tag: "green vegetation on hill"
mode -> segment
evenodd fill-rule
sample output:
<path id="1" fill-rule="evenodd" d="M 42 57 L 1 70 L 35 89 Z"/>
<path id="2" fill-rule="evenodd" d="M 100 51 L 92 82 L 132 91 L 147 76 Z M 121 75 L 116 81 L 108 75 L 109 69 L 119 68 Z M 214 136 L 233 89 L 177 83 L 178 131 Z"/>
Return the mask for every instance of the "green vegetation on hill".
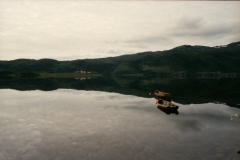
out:
<path id="1" fill-rule="evenodd" d="M 225 46 L 208 47 L 204 46 L 195 46 L 185 45 L 177 47 L 167 51 L 147 52 L 140 53 L 129 55 L 125 55 L 116 57 L 112 57 L 95 59 L 88 59 L 68 61 L 59 61 L 51 59 L 42 59 L 38 60 L 26 59 L 20 59 L 9 61 L 0 61 L 0 70 L 3 71 L 26 72 L 48 72 L 65 73 L 74 72 L 79 70 L 83 70 L 89 72 L 109 75 L 110 74 L 144 74 L 169 73 L 178 71 L 201 72 L 214 72 L 218 71 L 225 72 L 240 72 L 240 42 L 236 42 Z"/>

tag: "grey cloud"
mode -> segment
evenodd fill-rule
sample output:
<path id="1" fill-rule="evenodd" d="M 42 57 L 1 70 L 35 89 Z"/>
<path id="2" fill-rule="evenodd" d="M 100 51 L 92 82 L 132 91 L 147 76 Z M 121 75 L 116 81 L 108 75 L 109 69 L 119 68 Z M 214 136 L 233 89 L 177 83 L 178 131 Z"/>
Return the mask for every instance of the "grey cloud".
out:
<path id="1" fill-rule="evenodd" d="M 104 49 L 100 48 L 94 51 L 97 53 L 101 53 L 99 54 L 105 55 L 105 57 L 122 55 L 127 54 L 132 54 L 137 52 L 133 49 L 126 49 L 127 48 L 123 46 L 118 48 L 115 46 L 111 46 L 109 47 Z M 122 49 L 123 47 L 124 49 Z"/>
<path id="2" fill-rule="evenodd" d="M 204 22 L 203 23 L 203 18 L 197 17 L 192 18 L 194 17 L 183 17 L 185 18 L 181 18 L 178 22 L 178 26 L 179 24 L 180 28 L 193 29 L 201 28 L 202 27 Z"/>
<path id="3" fill-rule="evenodd" d="M 182 37 L 211 37 L 209 38 L 213 37 L 213 38 L 217 36 L 226 36 L 234 33 L 235 32 L 236 34 L 236 30 L 232 27 L 228 27 L 222 26 L 219 23 L 219 26 L 214 26 L 203 28 L 198 28 L 190 30 L 189 30 L 186 28 L 180 28 L 176 30 L 173 30 L 172 33 L 173 36 Z"/>
<path id="4" fill-rule="evenodd" d="M 183 120 L 178 122 L 180 123 L 177 123 L 175 127 L 179 129 L 181 132 L 196 131 L 200 131 L 204 128 L 206 127 L 199 121 L 195 119 L 187 119 L 189 120 Z"/>
<path id="5" fill-rule="evenodd" d="M 170 29 L 171 32 L 169 32 L 170 36 L 185 37 L 190 37 L 215 38 L 218 36 L 225 37 L 229 35 L 237 34 L 239 31 L 238 27 L 230 20 L 226 19 L 225 21 L 215 19 L 211 20 L 198 17 L 193 18 L 191 17 L 183 17 L 177 21 L 178 24 L 171 28 Z"/>
<path id="6" fill-rule="evenodd" d="M 141 48 L 147 48 L 152 47 L 154 49 L 158 47 L 164 49 L 169 49 L 178 45 L 187 44 L 198 43 L 194 45 L 212 45 L 206 42 L 206 38 L 212 40 L 216 40 L 211 43 L 218 43 L 217 40 L 222 39 L 220 40 L 226 39 L 226 41 L 230 39 L 238 40 L 237 35 L 239 35 L 239 30 L 236 24 L 235 20 L 213 20 L 206 17 L 199 17 L 183 16 L 176 19 L 176 23 L 171 24 L 158 30 L 152 31 L 151 30 L 147 33 L 142 33 L 138 36 L 133 37 L 135 38 L 130 38 L 124 41 L 125 44 L 129 46 Z"/>
<path id="7" fill-rule="evenodd" d="M 172 40 L 164 35 L 153 35 L 151 36 L 141 37 L 128 40 L 125 41 L 125 43 L 168 43 Z"/>
<path id="8" fill-rule="evenodd" d="M 125 46 L 132 48 L 137 48 L 142 50 L 143 51 L 155 51 L 161 49 L 168 49 L 172 47 L 170 46 L 174 44 L 174 39 L 173 37 L 169 37 L 164 33 L 158 33 L 156 34 L 144 36 L 140 36 L 136 38 L 128 39 L 123 42 Z"/>

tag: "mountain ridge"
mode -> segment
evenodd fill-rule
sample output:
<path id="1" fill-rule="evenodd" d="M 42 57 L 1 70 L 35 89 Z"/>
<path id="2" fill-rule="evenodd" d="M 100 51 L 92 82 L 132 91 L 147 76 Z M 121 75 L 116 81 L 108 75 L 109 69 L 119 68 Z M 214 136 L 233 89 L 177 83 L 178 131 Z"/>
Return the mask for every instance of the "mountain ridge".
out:
<path id="1" fill-rule="evenodd" d="M 33 59 L 18 59 L 7 61 L 0 60 L 0 71 L 7 70 L 22 72 L 73 72 L 79 70 L 83 70 L 105 74 L 133 74 L 146 73 L 150 74 L 159 73 L 167 73 L 175 71 L 197 71 L 210 71 L 233 72 L 240 72 L 240 42 L 234 42 L 227 45 L 224 45 L 212 47 L 195 45 L 195 46 L 188 45 L 184 45 L 176 47 L 172 49 L 163 51 L 149 51 L 132 54 L 120 55 L 121 56 L 90 59 L 80 59 L 64 61 L 60 61 L 53 59 L 45 58 L 37 60 Z"/>

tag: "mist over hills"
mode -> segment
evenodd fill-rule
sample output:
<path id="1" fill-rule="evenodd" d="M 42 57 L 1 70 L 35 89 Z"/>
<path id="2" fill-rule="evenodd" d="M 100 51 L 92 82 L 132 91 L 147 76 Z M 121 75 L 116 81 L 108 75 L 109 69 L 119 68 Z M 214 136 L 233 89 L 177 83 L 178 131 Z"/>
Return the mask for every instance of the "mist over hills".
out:
<path id="1" fill-rule="evenodd" d="M 129 55 L 125 55 L 114 57 L 110 57 L 94 59 L 83 59 L 68 61 L 60 61 L 52 59 L 42 59 L 38 60 L 28 59 L 20 59 L 8 61 L 0 61 L 0 70 L 3 71 L 30 72 L 73 72 L 81 70 L 103 74 L 143 74 L 168 73 L 180 71 L 199 72 L 240 72 L 240 42 L 235 42 L 227 45 L 214 47 L 185 45 L 174 48 L 170 50 L 162 51 L 151 52 L 151 51 L 133 54 Z"/>

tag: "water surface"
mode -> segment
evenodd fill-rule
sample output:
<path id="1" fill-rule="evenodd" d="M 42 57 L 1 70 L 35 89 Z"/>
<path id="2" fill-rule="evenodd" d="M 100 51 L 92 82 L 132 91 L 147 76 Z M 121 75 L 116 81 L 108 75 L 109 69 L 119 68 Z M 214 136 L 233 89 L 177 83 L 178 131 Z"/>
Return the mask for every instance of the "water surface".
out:
<path id="1" fill-rule="evenodd" d="M 12 89 L 0 89 L 0 120 L 1 124 L 0 135 L 0 143 L 1 147 L 0 160 L 18 160 L 22 159 L 35 160 L 43 160 L 87 159 L 91 160 L 96 159 L 125 159 L 134 159 L 138 160 L 155 159 L 226 159 L 239 159 L 240 141 L 240 112 L 239 108 L 231 107 L 225 103 L 216 103 L 210 102 L 197 104 L 193 103 L 184 104 L 179 101 L 172 99 L 174 103 L 179 105 L 178 114 L 173 113 L 169 115 L 158 109 L 155 103 L 156 99 L 151 96 L 139 96 L 106 91 L 86 90 L 79 90 L 62 88 L 50 91 L 34 90 L 21 91 Z"/>

